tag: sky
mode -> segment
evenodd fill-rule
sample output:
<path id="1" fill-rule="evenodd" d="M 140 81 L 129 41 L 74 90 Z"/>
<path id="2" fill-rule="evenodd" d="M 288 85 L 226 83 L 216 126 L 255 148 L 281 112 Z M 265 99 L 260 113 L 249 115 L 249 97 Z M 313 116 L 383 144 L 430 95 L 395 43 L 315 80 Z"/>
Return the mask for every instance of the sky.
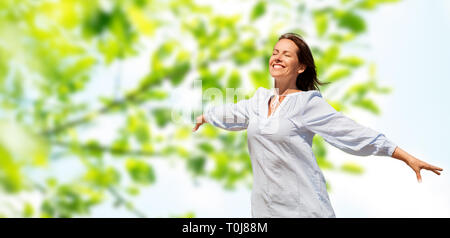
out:
<path id="1" fill-rule="evenodd" d="M 393 158 L 372 156 L 366 157 L 351 156 L 331 147 L 329 153 L 330 159 L 336 164 L 352 161 L 364 166 L 365 174 L 357 176 L 325 170 L 324 175 L 331 185 L 330 198 L 337 217 L 450 217 L 450 176 L 447 175 L 450 168 L 450 152 L 443 149 L 449 147 L 449 139 L 445 137 L 450 134 L 450 108 L 444 104 L 450 101 L 447 96 L 450 80 L 449 64 L 450 60 L 450 6 L 449 1 L 441 0 L 430 1 L 412 0 L 405 0 L 399 3 L 384 5 L 366 16 L 368 31 L 363 40 L 371 47 L 360 52 L 377 65 L 377 78 L 381 85 L 389 86 L 394 89 L 392 94 L 377 98 L 383 114 L 376 117 L 360 111 L 351 115 L 357 117 L 359 122 L 382 132 L 397 145 L 415 157 L 444 169 L 440 177 L 429 171 L 422 170 L 422 183 L 418 183 L 414 172 L 404 163 Z M 142 190 L 134 205 L 152 217 L 165 217 L 171 214 L 180 214 L 190 211 L 195 211 L 197 217 L 250 217 L 250 190 L 242 188 L 232 192 L 226 192 L 215 182 L 207 180 L 199 180 L 197 184 L 192 183 L 183 166 L 175 164 L 169 165 L 161 161 L 156 161 L 157 181 L 156 185 Z M 123 209 L 111 209 L 108 203 L 93 209 L 92 217 L 132 217 L 133 215 Z"/>

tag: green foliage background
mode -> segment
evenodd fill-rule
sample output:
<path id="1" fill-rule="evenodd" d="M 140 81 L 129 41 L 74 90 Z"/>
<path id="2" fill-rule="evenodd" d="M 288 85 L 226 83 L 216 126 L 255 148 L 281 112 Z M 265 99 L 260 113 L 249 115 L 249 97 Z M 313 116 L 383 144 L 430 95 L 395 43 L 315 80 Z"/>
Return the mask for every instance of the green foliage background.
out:
<path id="1" fill-rule="evenodd" d="M 303 35 L 313 51 L 320 80 L 334 83 L 321 89 L 326 95 L 331 86 L 344 92 L 338 97 L 327 97 L 331 105 L 340 111 L 350 111 L 357 107 L 378 115 L 380 111 L 372 95 L 389 93 L 390 88 L 377 85 L 375 66 L 358 55 L 345 54 L 344 47 L 351 47 L 368 30 L 364 16 L 380 6 L 398 0 L 349 0 L 321 1 L 267 0 L 243 1 L 251 7 L 232 14 L 221 14 L 215 10 L 221 7 L 222 1 L 164 0 L 103 1 L 97 0 L 86 1 L 66 0 L 53 1 L 2 0 L 0 7 L 0 197 L 13 199 L 16 205 L 0 200 L 0 215 L 6 217 L 70 217 L 89 216 L 93 207 L 104 202 L 106 198 L 113 198 L 115 207 L 124 207 L 138 217 L 153 216 L 133 206 L 133 200 L 142 188 L 153 185 L 160 176 L 152 164 L 155 159 L 182 162 L 193 178 L 203 177 L 216 181 L 226 189 L 232 190 L 239 184 L 244 184 L 251 188 L 251 168 L 245 132 L 225 132 L 206 124 L 193 136 L 191 123 L 177 124 L 171 123 L 173 109 L 168 101 L 174 89 L 189 84 L 194 80 L 201 80 L 203 90 L 213 87 L 219 89 L 243 87 L 249 88 L 272 87 L 268 70 L 268 60 L 279 35 L 289 31 Z M 99 85 L 100 76 L 94 73 L 116 64 L 120 65 L 143 54 L 151 45 L 147 75 L 132 82 L 118 76 L 105 83 L 116 86 L 117 91 L 108 96 L 100 94 L 87 101 L 84 96 L 90 85 Z M 315 136 L 313 148 L 320 167 L 355 174 L 363 173 L 363 168 L 350 162 L 337 167 L 327 155 L 327 147 L 322 138 Z M 123 123 L 119 125 L 112 142 L 107 144 L 95 136 L 85 137 L 101 118 L 120 117 Z M 74 161 L 83 168 L 74 179 L 50 174 L 62 160 L 68 167 Z M 367 78 L 348 83 L 353 73 L 360 68 L 368 68 Z M 43 201 L 35 205 L 25 196 L 37 193 Z M 175 217 L 194 217 L 196 212 L 180 211 Z M 194 42 L 195 47 L 185 45 L 187 41 Z"/>

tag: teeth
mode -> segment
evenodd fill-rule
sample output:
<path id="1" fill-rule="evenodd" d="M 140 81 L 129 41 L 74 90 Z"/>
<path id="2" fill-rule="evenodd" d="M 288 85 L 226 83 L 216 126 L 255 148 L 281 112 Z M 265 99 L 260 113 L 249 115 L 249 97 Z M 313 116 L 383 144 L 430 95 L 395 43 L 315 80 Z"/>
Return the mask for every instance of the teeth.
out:
<path id="1" fill-rule="evenodd" d="M 275 65 L 272 67 L 277 68 L 284 68 L 280 65 Z"/>

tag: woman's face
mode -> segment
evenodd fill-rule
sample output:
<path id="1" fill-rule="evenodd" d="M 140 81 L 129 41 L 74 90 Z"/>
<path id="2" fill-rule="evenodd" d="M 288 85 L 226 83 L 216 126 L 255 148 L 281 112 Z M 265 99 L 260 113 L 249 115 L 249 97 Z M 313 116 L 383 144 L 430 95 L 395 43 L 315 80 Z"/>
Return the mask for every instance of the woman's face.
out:
<path id="1" fill-rule="evenodd" d="M 296 80 L 297 76 L 304 71 L 303 66 L 299 63 L 298 58 L 296 53 L 298 49 L 297 45 L 292 41 L 288 39 L 281 39 L 275 45 L 271 56 L 269 62 L 269 71 L 273 78 L 281 80 Z"/>

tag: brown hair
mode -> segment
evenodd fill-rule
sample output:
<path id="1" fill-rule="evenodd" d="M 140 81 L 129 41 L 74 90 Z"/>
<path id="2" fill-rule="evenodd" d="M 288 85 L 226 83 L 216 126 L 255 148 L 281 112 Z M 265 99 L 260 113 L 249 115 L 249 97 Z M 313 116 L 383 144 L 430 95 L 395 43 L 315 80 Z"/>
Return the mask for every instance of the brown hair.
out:
<path id="1" fill-rule="evenodd" d="M 301 36 L 295 33 L 286 33 L 281 35 L 278 40 L 284 39 L 288 39 L 293 41 L 297 46 L 299 50 L 296 52 L 298 59 L 300 63 L 306 66 L 305 70 L 297 76 L 296 83 L 297 88 L 303 91 L 315 90 L 319 90 L 319 85 L 328 84 L 330 82 L 320 82 L 317 78 L 316 68 L 312 54 L 308 46 Z"/>

